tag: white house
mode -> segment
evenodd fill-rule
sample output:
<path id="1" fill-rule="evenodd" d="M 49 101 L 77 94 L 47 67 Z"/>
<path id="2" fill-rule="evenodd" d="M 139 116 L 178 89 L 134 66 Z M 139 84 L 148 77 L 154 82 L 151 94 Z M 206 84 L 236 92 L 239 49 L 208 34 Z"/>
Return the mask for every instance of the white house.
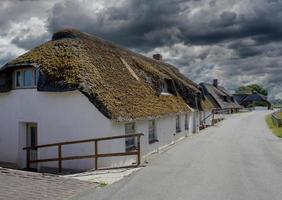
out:
<path id="1" fill-rule="evenodd" d="M 199 125 L 199 109 L 209 108 L 201 97 L 195 98 L 201 92 L 194 83 L 182 75 L 176 68 L 161 61 L 148 58 L 117 46 L 101 39 L 76 30 L 64 30 L 54 34 L 52 40 L 37 47 L 3 66 L 0 71 L 0 162 L 12 165 L 18 168 L 25 168 L 27 159 L 24 147 L 69 141 L 79 140 L 136 133 L 143 133 L 141 140 L 141 154 L 143 158 L 148 154 L 183 137 L 198 131 Z M 129 138 L 99 142 L 99 153 L 121 152 L 130 151 L 136 147 L 136 140 Z M 70 156 L 89 155 L 95 150 L 92 142 L 61 147 L 62 156 Z M 99 167 L 113 167 L 131 163 L 135 161 L 133 156 L 127 157 L 115 157 L 99 158 Z M 81 159 L 77 160 L 62 161 L 63 168 L 83 170 L 93 168 L 95 164 L 94 159 Z M 31 159 L 45 159 L 57 157 L 58 151 L 55 147 L 31 150 Z M 45 162 L 31 165 L 34 168 L 57 167 L 57 162 Z"/>

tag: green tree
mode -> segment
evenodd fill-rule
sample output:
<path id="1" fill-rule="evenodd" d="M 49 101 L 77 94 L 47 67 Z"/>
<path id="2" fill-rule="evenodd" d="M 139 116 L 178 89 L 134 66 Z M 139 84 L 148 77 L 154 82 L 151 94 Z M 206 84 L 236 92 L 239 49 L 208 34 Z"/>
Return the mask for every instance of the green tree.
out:
<path id="1" fill-rule="evenodd" d="M 238 94 L 252 93 L 256 92 L 261 94 L 265 96 L 269 95 L 268 94 L 268 91 L 264 88 L 261 86 L 257 84 L 249 84 L 251 85 L 241 86 L 236 90 L 237 95 Z"/>

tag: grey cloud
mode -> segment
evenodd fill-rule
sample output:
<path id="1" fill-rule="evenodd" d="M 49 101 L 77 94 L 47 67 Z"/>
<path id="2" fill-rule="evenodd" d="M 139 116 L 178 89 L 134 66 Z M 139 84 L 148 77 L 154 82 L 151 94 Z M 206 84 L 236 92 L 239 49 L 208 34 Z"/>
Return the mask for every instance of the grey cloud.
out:
<path id="1" fill-rule="evenodd" d="M 253 1 L 237 0 L 156 0 L 152 1 L 140 0 L 125 0 L 121 1 L 113 0 L 91 0 L 77 1 L 67 0 L 55 1 L 51 3 L 47 1 L 24 1 L 13 3 L 5 1 L 6 7 L 0 6 L 0 34 L 3 38 L 15 24 L 26 21 L 34 16 L 46 21 L 46 32 L 37 35 L 32 34 L 32 27 L 18 31 L 10 42 L 20 48 L 29 49 L 48 39 L 52 33 L 63 28 L 76 28 L 99 36 L 149 56 L 155 53 L 162 53 L 166 61 L 175 65 L 190 78 L 197 82 L 210 81 L 214 78 L 219 78 L 227 88 L 232 89 L 242 84 L 246 84 L 255 82 L 263 84 L 271 90 L 270 94 L 271 98 L 277 97 L 278 92 L 282 96 L 281 85 L 282 81 L 278 74 L 281 74 L 282 56 L 282 28 L 280 24 L 282 20 L 282 2 L 278 0 L 257 0 Z"/>

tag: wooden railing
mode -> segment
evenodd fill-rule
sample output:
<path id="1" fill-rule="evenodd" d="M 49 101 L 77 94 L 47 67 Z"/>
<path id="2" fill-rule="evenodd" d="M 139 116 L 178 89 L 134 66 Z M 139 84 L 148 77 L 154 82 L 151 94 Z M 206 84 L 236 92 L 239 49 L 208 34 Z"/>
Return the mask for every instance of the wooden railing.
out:
<path id="1" fill-rule="evenodd" d="M 282 120 L 278 115 L 281 111 L 282 113 L 282 110 L 279 110 L 277 111 L 273 113 L 272 113 L 271 117 L 272 115 L 272 120 L 274 125 L 278 127 L 281 127 L 282 125 Z"/>
<path id="2" fill-rule="evenodd" d="M 137 159 L 136 166 L 140 165 L 141 161 L 141 155 L 140 148 L 141 150 L 140 141 L 140 137 L 144 135 L 141 132 L 137 134 L 120 135 L 116 136 L 106 137 L 92 139 L 82 140 L 71 141 L 58 143 L 46 144 L 34 146 L 24 147 L 23 150 L 26 150 L 27 167 L 25 168 L 30 169 L 31 163 L 36 163 L 51 162 L 58 161 L 58 168 L 59 172 L 62 172 L 62 161 L 67 160 L 88 159 L 94 159 L 95 163 L 95 170 L 99 169 L 98 168 L 98 158 L 103 157 L 110 157 L 125 156 L 136 155 Z M 132 137 L 137 138 L 136 150 L 122 152 L 110 153 L 104 153 L 100 154 L 98 151 L 98 142 L 101 141 L 112 140 L 124 138 L 129 138 L 127 137 Z M 62 147 L 66 145 L 78 144 L 82 144 L 80 143 L 93 143 L 94 145 L 94 154 L 89 155 L 77 156 L 71 156 L 63 157 L 62 154 Z M 35 150 L 43 148 L 49 148 L 52 147 L 57 147 L 57 157 L 53 158 L 40 159 L 36 160 L 31 160 L 31 155 L 30 157 L 31 150 Z"/>

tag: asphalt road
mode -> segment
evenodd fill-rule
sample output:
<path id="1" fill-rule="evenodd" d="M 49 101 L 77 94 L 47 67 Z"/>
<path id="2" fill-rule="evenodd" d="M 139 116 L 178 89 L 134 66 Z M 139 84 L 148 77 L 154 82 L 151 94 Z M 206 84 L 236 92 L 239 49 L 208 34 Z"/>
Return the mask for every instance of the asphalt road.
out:
<path id="1" fill-rule="evenodd" d="M 82 194 L 73 199 L 88 200 L 93 199 L 98 200 L 102 199 L 107 200 L 165 200 L 169 199 L 174 200 L 182 200 L 186 199 L 193 200 L 282 200 L 282 141 L 270 133 L 264 121 L 264 116 L 270 111 L 254 111 L 254 112 L 242 114 L 234 114 L 218 125 L 205 130 L 182 141 L 169 150 L 153 159 L 145 168 L 115 184 Z"/>

